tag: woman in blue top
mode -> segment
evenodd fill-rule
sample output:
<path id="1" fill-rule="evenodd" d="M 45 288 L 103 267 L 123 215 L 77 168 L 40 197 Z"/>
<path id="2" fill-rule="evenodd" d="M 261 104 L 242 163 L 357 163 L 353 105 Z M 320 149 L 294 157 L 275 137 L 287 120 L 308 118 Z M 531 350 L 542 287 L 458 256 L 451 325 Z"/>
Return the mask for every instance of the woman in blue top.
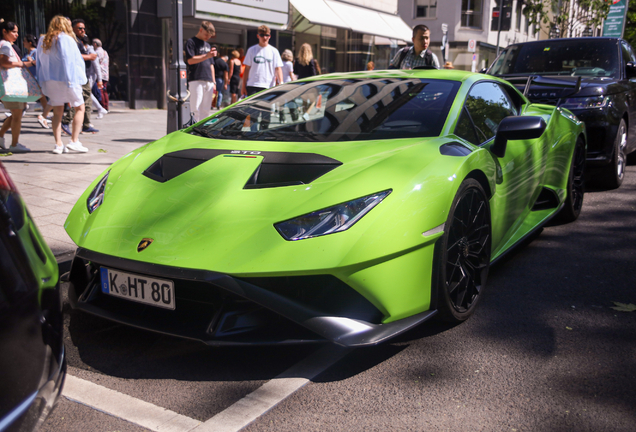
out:
<path id="1" fill-rule="evenodd" d="M 22 59 L 25 65 L 31 73 L 37 80 L 36 68 L 37 64 L 37 41 L 34 35 L 28 34 L 23 38 L 23 45 L 27 54 Z M 38 115 L 38 121 L 42 127 L 48 129 L 49 127 L 46 119 L 51 109 L 47 104 L 47 100 L 45 96 L 42 96 L 39 101 L 42 107 L 43 111 L 41 115 Z"/>
<path id="2" fill-rule="evenodd" d="M 52 153 L 60 154 L 69 150 L 84 152 L 89 150 L 79 142 L 79 136 L 83 121 L 85 109 L 81 86 L 87 83 L 84 61 L 77 45 L 77 40 L 72 30 L 71 23 L 65 17 L 58 15 L 52 19 L 46 35 L 40 39 L 37 50 L 38 65 L 37 70 L 38 80 L 53 109 L 53 119 L 52 126 L 56 146 Z M 65 103 L 69 103 L 75 110 L 71 140 L 66 147 L 62 144 L 61 133 L 61 122 Z"/>

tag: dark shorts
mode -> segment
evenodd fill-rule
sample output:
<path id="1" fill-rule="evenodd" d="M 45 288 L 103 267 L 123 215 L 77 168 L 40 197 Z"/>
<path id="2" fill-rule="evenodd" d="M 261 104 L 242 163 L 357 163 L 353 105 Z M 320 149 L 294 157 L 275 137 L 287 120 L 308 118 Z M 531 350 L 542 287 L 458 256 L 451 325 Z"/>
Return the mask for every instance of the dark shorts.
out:
<path id="1" fill-rule="evenodd" d="M 247 92 L 247 95 L 250 96 L 261 91 L 266 90 L 266 88 L 256 87 L 251 86 L 247 86 L 246 88 Z"/>

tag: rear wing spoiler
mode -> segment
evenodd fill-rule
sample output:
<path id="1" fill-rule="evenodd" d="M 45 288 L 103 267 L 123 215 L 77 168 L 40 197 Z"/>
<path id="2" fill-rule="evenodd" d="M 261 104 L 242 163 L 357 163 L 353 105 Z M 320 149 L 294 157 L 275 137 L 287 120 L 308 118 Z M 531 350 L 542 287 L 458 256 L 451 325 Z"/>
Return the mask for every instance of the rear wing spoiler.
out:
<path id="1" fill-rule="evenodd" d="M 536 83 L 545 86 L 573 88 L 575 90 L 570 95 L 570 96 L 578 93 L 581 89 L 581 76 L 578 76 L 577 82 L 575 84 L 570 81 L 563 80 L 558 78 L 548 77 L 537 75 L 530 75 L 526 77 L 509 77 L 511 78 L 501 77 L 513 84 L 521 85 L 525 82 L 525 87 L 523 93 L 526 97 L 532 83 Z"/>

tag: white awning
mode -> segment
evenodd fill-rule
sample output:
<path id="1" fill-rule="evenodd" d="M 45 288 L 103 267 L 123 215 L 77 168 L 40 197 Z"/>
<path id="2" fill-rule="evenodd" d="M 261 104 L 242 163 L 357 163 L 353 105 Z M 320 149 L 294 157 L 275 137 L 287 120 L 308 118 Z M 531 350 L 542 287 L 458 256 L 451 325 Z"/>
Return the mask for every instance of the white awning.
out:
<path id="1" fill-rule="evenodd" d="M 332 0 L 290 0 L 291 4 L 312 24 L 343 28 L 365 34 L 379 36 L 388 38 L 408 41 L 412 40 L 412 30 L 399 16 L 336 1 Z"/>
<path id="2" fill-rule="evenodd" d="M 196 0 L 195 7 L 195 18 L 200 19 L 245 25 L 256 27 L 266 23 L 271 29 L 286 30 L 289 18 L 289 5 L 288 0 L 269 0 L 265 2 L 254 0 Z"/>

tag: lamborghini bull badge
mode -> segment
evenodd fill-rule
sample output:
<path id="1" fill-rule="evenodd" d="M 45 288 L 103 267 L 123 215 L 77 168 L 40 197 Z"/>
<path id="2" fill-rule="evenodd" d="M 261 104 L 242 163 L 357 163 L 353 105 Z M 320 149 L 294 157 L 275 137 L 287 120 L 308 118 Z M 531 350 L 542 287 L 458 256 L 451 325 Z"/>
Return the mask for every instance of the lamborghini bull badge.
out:
<path id="1" fill-rule="evenodd" d="M 141 240 L 137 247 L 137 251 L 140 252 L 141 252 L 147 248 L 153 241 L 153 239 L 149 238 L 145 238 Z"/>

